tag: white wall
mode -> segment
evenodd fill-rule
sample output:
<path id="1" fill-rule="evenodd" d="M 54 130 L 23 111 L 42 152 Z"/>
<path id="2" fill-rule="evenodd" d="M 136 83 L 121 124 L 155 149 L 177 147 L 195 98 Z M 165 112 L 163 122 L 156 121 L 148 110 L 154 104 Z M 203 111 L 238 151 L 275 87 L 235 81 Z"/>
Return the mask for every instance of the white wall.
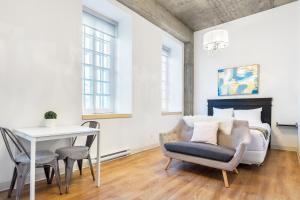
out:
<path id="1" fill-rule="evenodd" d="M 297 119 L 297 91 L 298 78 L 297 73 L 298 45 L 296 41 L 299 36 L 296 31 L 298 26 L 297 9 L 297 2 L 290 4 L 243 18 L 208 29 L 196 32 L 194 35 L 195 43 L 195 113 L 207 114 L 207 99 L 214 98 L 219 98 L 217 95 L 217 69 L 225 67 L 243 66 L 254 64 L 260 64 L 260 82 L 259 95 L 227 97 L 231 98 L 264 97 L 273 97 L 273 110 L 272 114 L 273 122 L 272 145 L 277 147 L 291 149 L 296 149 L 297 145 L 297 134 L 295 130 L 279 129 L 274 126 L 275 122 L 288 123 L 295 123 Z M 208 31 L 215 28 L 225 29 L 229 31 L 230 46 L 214 55 L 209 55 L 203 49 L 202 42 L 203 34 Z"/>
<path id="2" fill-rule="evenodd" d="M 70 124 L 80 124 L 82 108 L 81 101 L 81 1 L 67 0 L 52 0 L 44 1 L 32 0 L 22 1 L 13 0 L 9 1 L 1 1 L 0 14 L 0 89 L 1 93 L 0 106 L 1 113 L 0 118 L 0 125 L 11 128 L 41 125 L 44 112 L 51 109 L 58 113 L 58 121 L 59 125 Z M 133 43 L 133 79 L 132 118 L 101 120 L 102 134 L 101 149 L 102 153 L 107 153 L 124 146 L 134 150 L 147 147 L 158 143 L 158 134 L 171 128 L 176 124 L 180 116 L 161 116 L 161 90 L 161 50 L 163 31 L 130 10 L 113 1 L 113 3 L 132 17 Z M 0 166 L 0 187 L 7 183 L 11 177 L 13 168 L 3 144 L 0 138 L 0 160 L 4 162 Z M 40 144 L 38 148 L 55 148 L 55 144 Z"/>
<path id="3" fill-rule="evenodd" d="M 81 95 L 80 91 L 81 85 L 81 67 L 80 63 L 81 55 L 80 45 L 81 40 L 80 33 L 81 29 L 80 20 L 80 14 L 81 6 L 80 1 L 67 0 L 63 1 L 56 0 L 52 1 L 40 1 L 36 0 L 22 1 L 13 0 L 11 1 L 1 1 L 0 12 L 0 89 L 1 93 L 0 108 L 1 112 L 0 119 L 0 125 L 11 128 L 35 126 L 42 124 L 43 114 L 49 110 L 55 110 L 58 114 L 59 120 L 59 124 L 76 124 L 80 123 L 81 106 Z M 1 136 L 0 143 L 0 158 L 1 162 L 0 169 L 0 183 L 7 182 L 11 177 L 13 168 Z M 52 146 L 46 144 L 45 148 Z"/>

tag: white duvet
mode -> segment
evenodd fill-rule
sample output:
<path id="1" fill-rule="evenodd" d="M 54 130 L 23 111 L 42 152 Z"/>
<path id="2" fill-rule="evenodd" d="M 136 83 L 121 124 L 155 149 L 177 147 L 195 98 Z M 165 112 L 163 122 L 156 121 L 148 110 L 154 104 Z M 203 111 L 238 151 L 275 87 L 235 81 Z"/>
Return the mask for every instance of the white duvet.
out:
<path id="1" fill-rule="evenodd" d="M 251 142 L 250 143 L 247 147 L 247 151 L 262 151 L 267 149 L 269 141 L 269 137 L 271 132 L 271 128 L 269 124 L 265 123 L 260 123 L 262 124 L 255 124 L 251 125 L 253 126 L 265 129 L 268 131 L 268 135 L 267 140 L 264 135 L 264 134 L 257 130 L 254 130 L 250 129 Z"/>

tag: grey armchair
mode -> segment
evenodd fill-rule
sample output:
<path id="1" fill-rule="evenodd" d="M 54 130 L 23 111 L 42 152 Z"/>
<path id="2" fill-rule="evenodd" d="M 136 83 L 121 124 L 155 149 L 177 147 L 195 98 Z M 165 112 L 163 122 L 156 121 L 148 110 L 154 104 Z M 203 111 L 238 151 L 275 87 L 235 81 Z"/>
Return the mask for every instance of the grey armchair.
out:
<path id="1" fill-rule="evenodd" d="M 160 142 L 162 151 L 165 156 L 169 158 L 169 160 L 165 169 L 167 170 L 173 158 L 174 159 L 181 160 L 205 166 L 215 168 L 223 170 L 222 171 L 225 187 L 229 187 L 227 175 L 227 171 L 233 171 L 238 174 L 237 168 L 243 156 L 246 149 L 247 145 L 250 141 L 249 126 L 247 121 L 242 121 L 234 120 L 233 125 L 232 131 L 231 135 L 226 135 L 219 131 L 218 134 L 218 145 L 214 145 L 202 143 L 197 143 L 189 142 L 192 136 L 193 132 L 193 128 L 187 126 L 182 119 L 173 130 L 167 133 L 160 133 Z"/>

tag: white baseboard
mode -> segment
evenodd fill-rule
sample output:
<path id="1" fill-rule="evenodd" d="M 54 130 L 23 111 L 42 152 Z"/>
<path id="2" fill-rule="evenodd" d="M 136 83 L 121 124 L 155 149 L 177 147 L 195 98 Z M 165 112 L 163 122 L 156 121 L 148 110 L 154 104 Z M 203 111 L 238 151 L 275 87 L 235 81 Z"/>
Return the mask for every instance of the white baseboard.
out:
<path id="1" fill-rule="evenodd" d="M 160 146 L 159 144 L 155 144 L 151 145 L 144 147 L 133 150 L 132 151 L 130 155 L 140 153 L 144 151 L 150 150 L 156 148 Z"/>
<path id="2" fill-rule="evenodd" d="M 9 189 L 10 182 L 2 182 L 4 183 L 0 183 L 0 191 L 4 191 Z"/>
<path id="3" fill-rule="evenodd" d="M 297 152 L 297 147 L 291 147 L 276 145 L 271 145 L 271 149 L 283 150 L 286 151 L 292 151 Z"/>
<path id="4" fill-rule="evenodd" d="M 298 159 L 299 165 L 300 163 L 300 152 L 298 150 L 297 152 Z"/>

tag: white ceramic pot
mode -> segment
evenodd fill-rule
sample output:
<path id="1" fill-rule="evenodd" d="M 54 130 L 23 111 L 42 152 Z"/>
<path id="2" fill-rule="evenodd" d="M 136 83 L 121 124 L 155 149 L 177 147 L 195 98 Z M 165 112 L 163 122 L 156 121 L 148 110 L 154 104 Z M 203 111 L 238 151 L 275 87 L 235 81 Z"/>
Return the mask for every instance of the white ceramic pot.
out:
<path id="1" fill-rule="evenodd" d="M 45 122 L 45 126 L 51 128 L 56 126 L 56 119 L 46 119 Z"/>

